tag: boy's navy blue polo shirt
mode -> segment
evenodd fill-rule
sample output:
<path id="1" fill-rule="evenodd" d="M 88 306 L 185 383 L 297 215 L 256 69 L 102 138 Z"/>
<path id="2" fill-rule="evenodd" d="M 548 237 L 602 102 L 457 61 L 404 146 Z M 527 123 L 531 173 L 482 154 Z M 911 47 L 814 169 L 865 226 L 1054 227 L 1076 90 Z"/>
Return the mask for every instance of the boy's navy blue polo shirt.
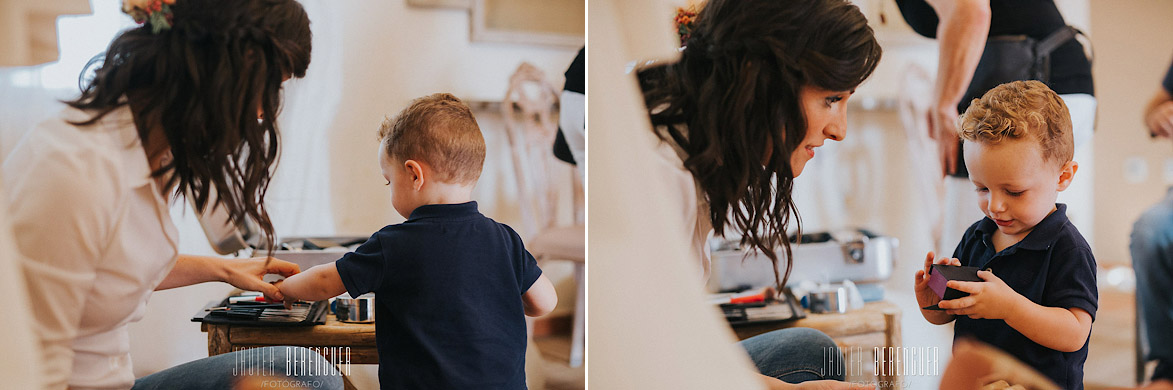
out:
<path id="1" fill-rule="evenodd" d="M 376 340 L 378 349 L 380 387 L 387 389 L 526 389 L 524 365 L 527 335 L 522 296 L 541 275 L 541 271 L 515 231 L 480 214 L 475 201 L 461 204 L 427 205 L 415 209 L 404 223 L 384 227 L 353 252 L 347 254 L 335 263 L 343 282 L 352 298 L 371 291 L 376 293 Z"/>
<path id="2" fill-rule="evenodd" d="M 1057 209 L 1041 221 L 1022 241 L 996 253 L 992 241 L 992 235 L 997 229 L 997 225 L 987 217 L 973 224 L 966 232 L 954 255 L 964 265 L 990 270 L 1018 293 L 1044 307 L 1079 308 L 1088 312 L 1094 320 L 1098 304 L 1098 293 L 1096 283 L 1096 264 L 1089 245 L 1065 215 L 1065 204 L 1057 204 Z M 1047 376 L 1063 389 L 1083 389 L 1083 366 L 1087 356 L 1088 346 L 1086 339 L 1081 349 L 1075 352 L 1062 352 L 1039 345 L 1008 325 L 1002 319 L 973 319 L 960 315 L 956 317 L 955 339 L 971 337 L 1000 348 Z"/>

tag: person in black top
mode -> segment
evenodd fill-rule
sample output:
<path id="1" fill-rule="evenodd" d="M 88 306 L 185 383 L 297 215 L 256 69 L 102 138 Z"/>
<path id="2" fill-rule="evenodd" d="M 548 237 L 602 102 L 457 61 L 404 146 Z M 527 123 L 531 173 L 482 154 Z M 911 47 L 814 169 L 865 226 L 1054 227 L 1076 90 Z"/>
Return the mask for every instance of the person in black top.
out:
<path id="1" fill-rule="evenodd" d="M 560 160 L 578 166 L 581 172 L 585 163 L 585 99 L 585 47 L 580 49 L 575 58 L 564 74 L 565 78 L 564 88 L 560 96 L 560 104 L 559 127 L 553 149 L 554 155 Z"/>
<path id="2" fill-rule="evenodd" d="M 1147 389 L 1158 389 L 1173 390 L 1173 335 L 1169 331 L 1173 326 L 1173 297 L 1168 292 L 1169 286 L 1173 286 L 1173 187 L 1161 201 L 1144 211 L 1135 223 L 1131 235 L 1130 250 L 1134 268 L 1136 272 L 1137 296 L 1142 324 L 1146 332 L 1148 351 L 1147 360 L 1156 360 L 1158 364 Z M 1169 139 L 1173 134 L 1173 64 L 1171 64 L 1160 89 L 1148 105 L 1144 118 L 1151 137 Z"/>
<path id="3" fill-rule="evenodd" d="M 277 284 L 287 302 L 294 300 L 323 300 L 348 292 L 353 298 L 372 291 L 376 293 L 376 343 L 378 351 L 380 388 L 390 389 L 526 389 L 524 365 L 527 340 L 526 316 L 537 317 L 549 313 L 557 303 L 556 292 L 514 230 L 481 214 L 470 195 L 482 171 L 486 145 L 469 107 L 450 94 L 436 94 L 415 100 L 395 118 L 386 120 L 380 130 L 379 163 L 392 192 L 391 205 L 408 220 L 400 224 L 386 226 L 355 250 L 335 262 L 317 266 Z"/>
<path id="4" fill-rule="evenodd" d="M 1098 306 L 1095 259 L 1087 242 L 1066 216 L 1067 205 L 1056 203 L 1058 193 L 1069 188 L 1079 167 L 1075 161 L 1070 116 L 1060 97 L 1039 81 L 1017 81 L 994 88 L 968 108 L 959 125 L 966 148 L 964 152 L 979 199 L 978 205 L 985 216 L 967 230 L 951 259 L 934 259 L 934 253 L 929 251 L 924 270 L 917 271 L 915 289 L 922 315 L 932 324 L 944 324 L 955 320 L 955 341 L 972 337 L 1003 350 L 1050 378 L 1063 389 L 1082 390 L 1083 366 L 1087 358 L 1089 334 Z M 928 269 L 933 262 L 976 267 L 981 282 L 948 281 L 947 286 L 971 294 L 961 298 L 941 301 L 928 285 Z M 945 311 L 927 309 L 934 304 Z"/>
<path id="5" fill-rule="evenodd" d="M 1039 41 L 1067 25 L 1053 0 L 896 0 L 901 13 L 915 32 L 923 36 L 940 40 L 940 55 L 934 106 L 930 123 L 934 134 L 955 134 L 958 113 L 964 111 L 971 102 L 962 99 L 981 57 L 987 37 L 1014 35 L 1026 35 Z M 1060 95 L 1075 94 L 1095 95 L 1090 63 L 1080 42 L 1072 38 L 1060 46 L 1051 54 L 1049 87 Z M 948 174 L 964 178 L 968 176 L 954 148 L 943 162 Z M 948 146 L 955 146 L 957 142 L 948 142 Z"/>

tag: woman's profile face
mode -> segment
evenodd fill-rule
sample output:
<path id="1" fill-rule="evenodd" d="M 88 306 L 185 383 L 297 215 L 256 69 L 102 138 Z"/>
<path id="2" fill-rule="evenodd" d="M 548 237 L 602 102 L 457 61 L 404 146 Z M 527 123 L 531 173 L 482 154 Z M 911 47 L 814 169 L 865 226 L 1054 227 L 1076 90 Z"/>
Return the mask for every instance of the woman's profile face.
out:
<path id="1" fill-rule="evenodd" d="M 855 91 L 831 91 L 807 85 L 801 88 L 799 95 L 800 104 L 807 123 L 807 128 L 801 145 L 792 152 L 790 161 L 793 177 L 798 177 L 802 172 L 807 162 L 815 156 L 815 148 L 822 146 L 827 139 L 838 141 L 843 140 L 846 135 L 846 117 L 847 101 Z"/>

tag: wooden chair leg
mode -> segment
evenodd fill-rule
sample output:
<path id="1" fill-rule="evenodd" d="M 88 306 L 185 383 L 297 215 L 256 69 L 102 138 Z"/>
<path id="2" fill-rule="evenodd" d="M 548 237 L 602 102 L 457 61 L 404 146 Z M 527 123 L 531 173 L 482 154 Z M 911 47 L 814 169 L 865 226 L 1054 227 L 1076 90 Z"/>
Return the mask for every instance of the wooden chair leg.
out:
<path id="1" fill-rule="evenodd" d="M 575 278 L 577 289 L 572 331 L 571 348 L 569 363 L 570 367 L 578 367 L 583 364 L 585 347 L 585 263 L 580 262 L 575 264 Z"/>
<path id="2" fill-rule="evenodd" d="M 1146 338 L 1145 329 L 1143 323 L 1139 293 L 1136 297 L 1135 314 L 1134 318 L 1136 326 L 1135 329 L 1135 341 L 1136 381 L 1137 387 L 1145 383 L 1146 365 Z"/>
<path id="3" fill-rule="evenodd" d="M 883 312 L 884 319 L 886 324 L 885 329 L 885 342 L 886 346 L 883 353 L 886 362 L 894 361 L 895 356 L 890 356 L 889 353 L 899 354 L 900 348 L 902 344 L 902 337 L 900 325 L 900 312 L 895 310 Z M 876 388 L 886 390 L 893 389 L 900 389 L 900 378 L 896 372 L 890 372 L 879 378 L 882 385 Z"/>

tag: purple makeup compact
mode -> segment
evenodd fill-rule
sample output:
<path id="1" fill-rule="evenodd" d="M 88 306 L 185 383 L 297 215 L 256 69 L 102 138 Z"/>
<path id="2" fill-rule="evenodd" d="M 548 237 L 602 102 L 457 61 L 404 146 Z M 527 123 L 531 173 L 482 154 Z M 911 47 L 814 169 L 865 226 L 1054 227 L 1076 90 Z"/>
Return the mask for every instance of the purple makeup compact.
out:
<path id="1" fill-rule="evenodd" d="M 983 280 L 977 276 L 978 267 L 957 266 L 938 264 L 934 264 L 931 268 L 931 274 L 928 283 L 930 288 L 943 300 L 949 300 L 964 297 L 970 295 L 968 293 L 945 286 L 949 280 L 982 282 Z M 927 310 L 944 310 L 935 305 L 923 308 Z"/>

